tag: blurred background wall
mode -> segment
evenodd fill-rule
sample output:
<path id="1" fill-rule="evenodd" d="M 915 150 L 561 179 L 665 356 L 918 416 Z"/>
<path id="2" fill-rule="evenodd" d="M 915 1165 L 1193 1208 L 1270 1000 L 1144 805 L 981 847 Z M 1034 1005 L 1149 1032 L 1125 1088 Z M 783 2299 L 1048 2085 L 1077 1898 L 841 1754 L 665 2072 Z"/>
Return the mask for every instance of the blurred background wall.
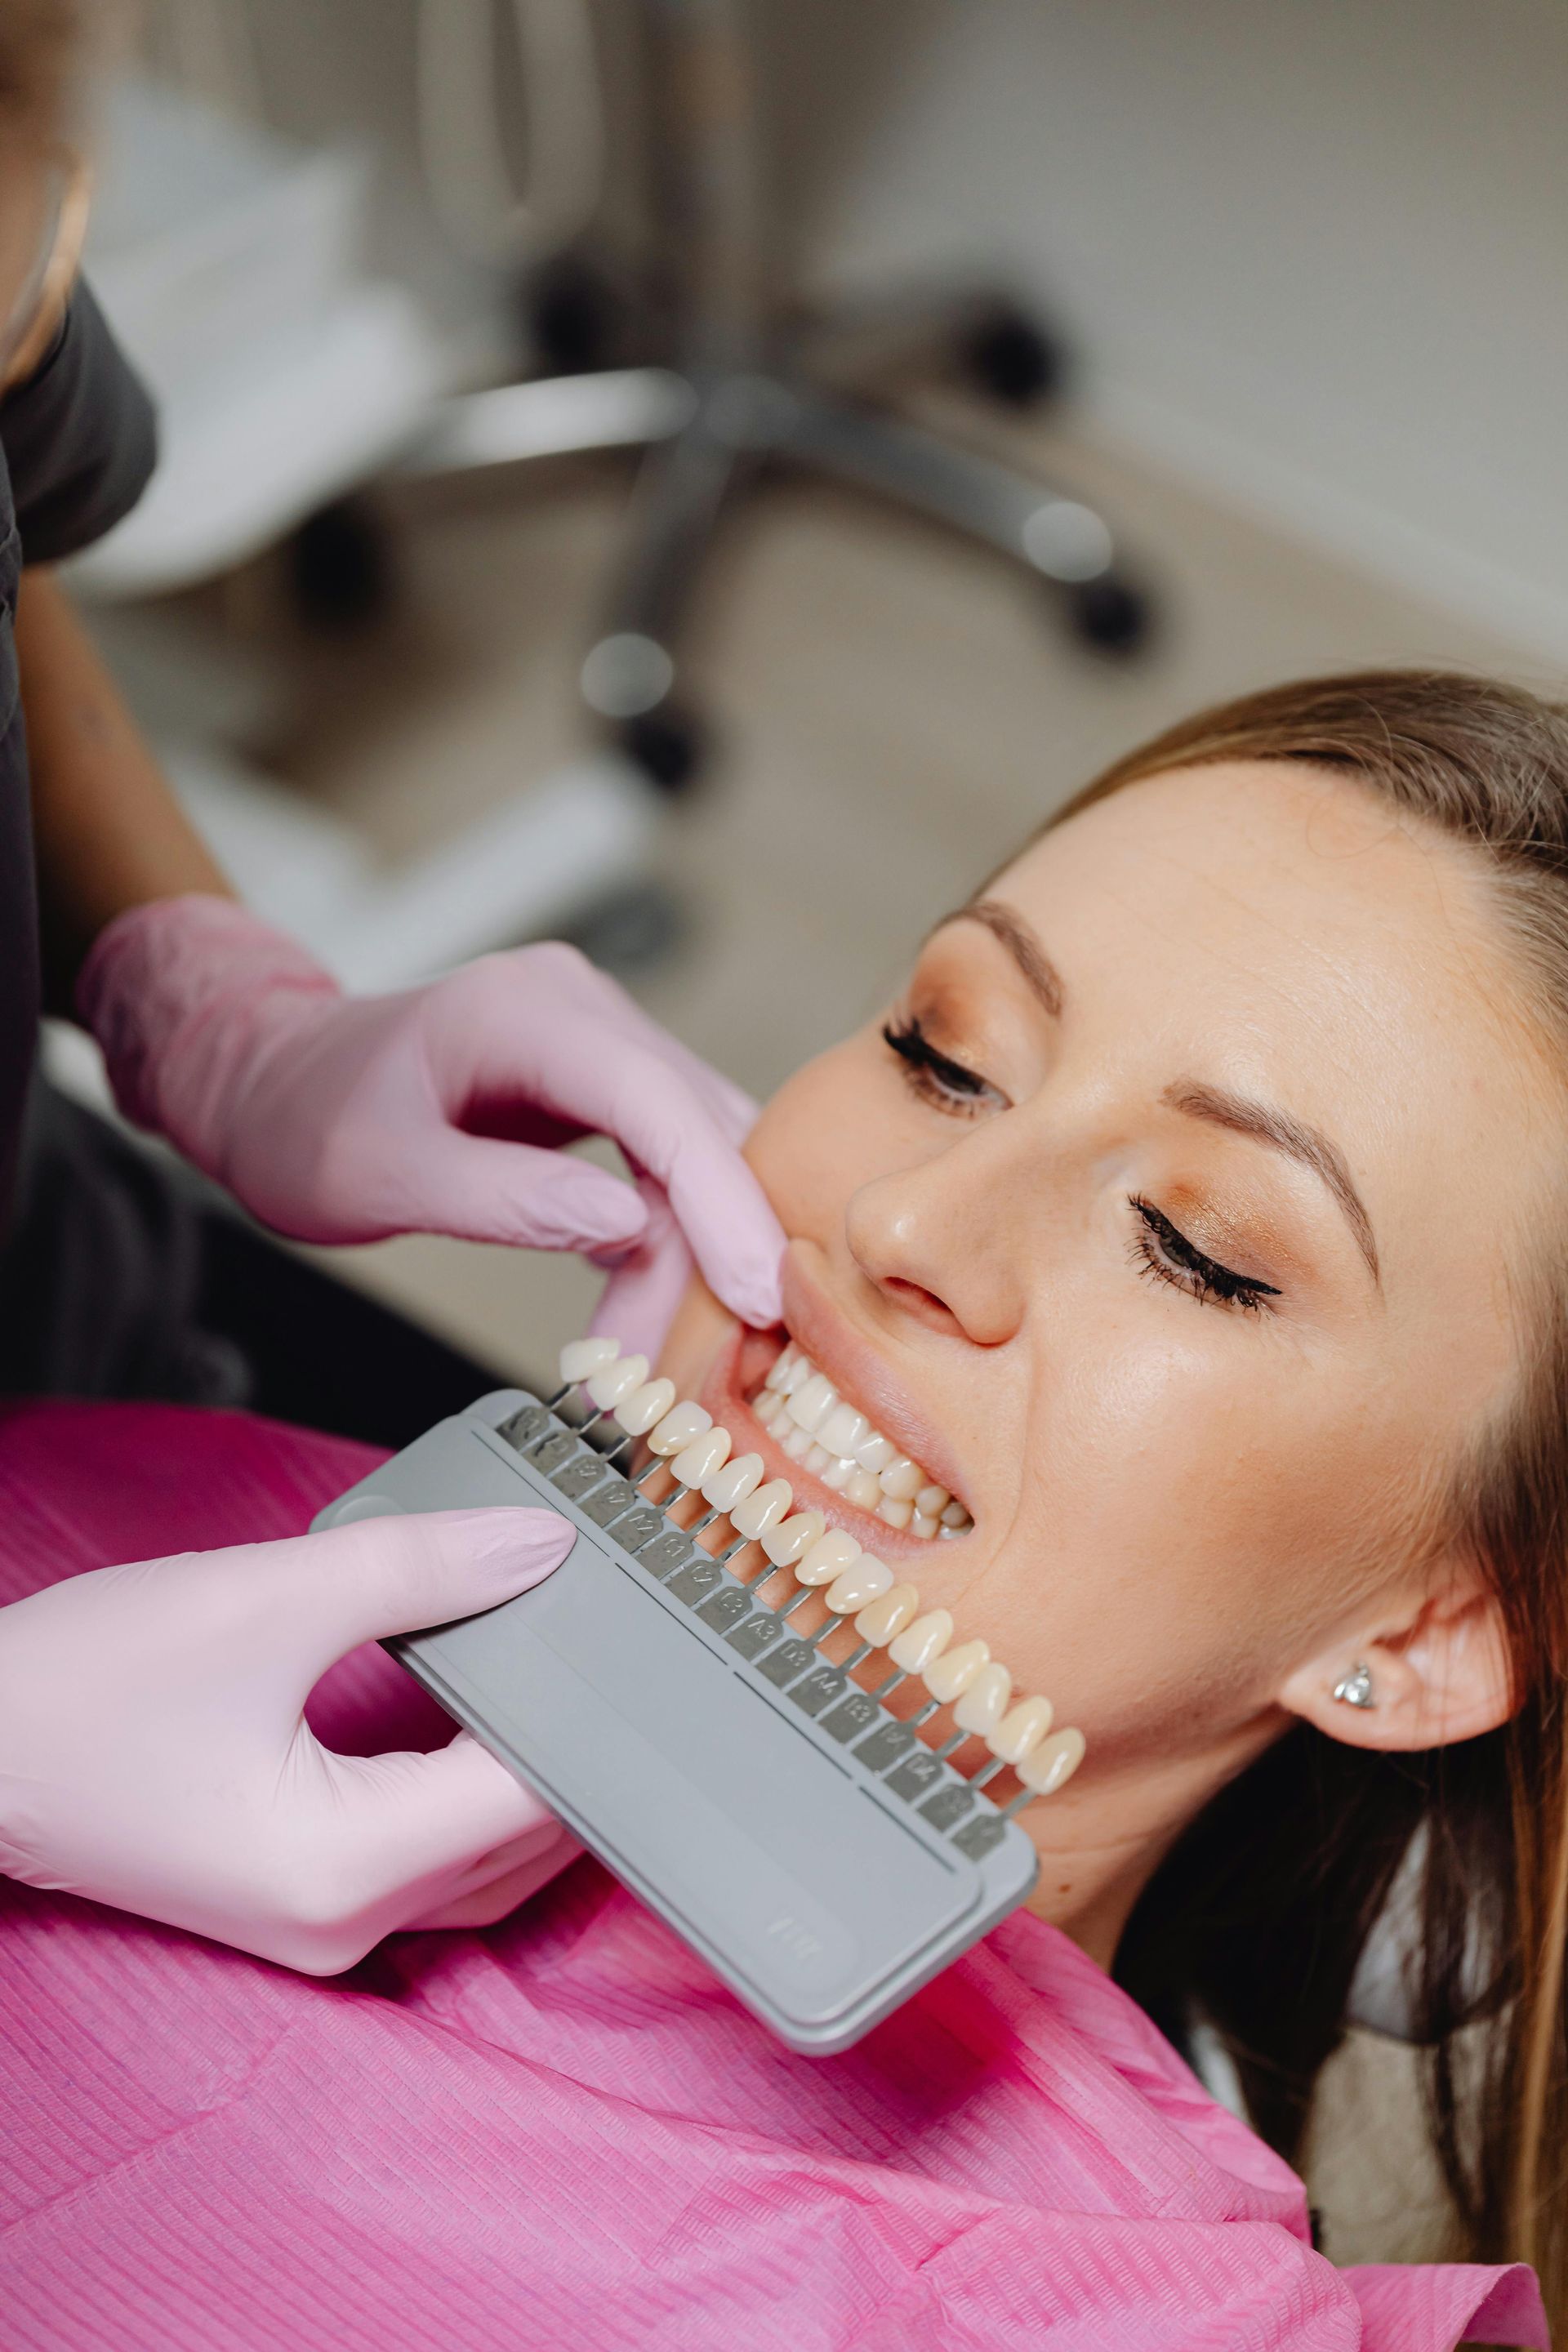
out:
<path id="1" fill-rule="evenodd" d="M 780 249 L 813 278 L 863 283 L 902 269 L 997 263 L 1065 319 L 1084 355 L 1086 399 L 1108 432 L 1190 479 L 1270 515 L 1290 531 L 1514 636 L 1550 660 L 1568 640 L 1568 10 L 1549 0 L 759 0 L 752 11 L 772 126 Z M 484 292 L 418 221 L 413 135 L 413 0 L 250 0 L 277 120 L 310 138 L 356 128 L 386 153 L 404 196 L 402 259 L 449 314 L 462 299 L 477 331 Z M 609 0 L 603 48 L 623 86 L 636 0 Z M 632 209 L 636 110 L 615 106 L 621 210 Z"/>

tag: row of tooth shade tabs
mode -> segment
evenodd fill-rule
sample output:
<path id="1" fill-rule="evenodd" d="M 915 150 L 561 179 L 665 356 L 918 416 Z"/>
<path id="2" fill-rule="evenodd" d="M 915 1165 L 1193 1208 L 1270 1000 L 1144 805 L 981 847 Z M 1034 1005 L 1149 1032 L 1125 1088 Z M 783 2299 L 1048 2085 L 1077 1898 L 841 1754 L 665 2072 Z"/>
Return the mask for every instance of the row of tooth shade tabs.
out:
<path id="1" fill-rule="evenodd" d="M 885 1696 L 906 1678 L 919 1678 L 931 1696 L 927 1714 L 951 1705 L 956 1727 L 948 1751 L 969 1737 L 983 1739 L 994 1760 L 975 1777 L 981 1783 L 1010 1765 L 1026 1791 L 1051 1795 L 1069 1780 L 1085 1753 L 1082 1734 L 1072 1727 L 1053 1730 L 1051 1702 L 1040 1696 L 1014 1698 L 1013 1677 L 981 1639 L 954 1643 L 954 1620 L 944 1608 L 921 1612 L 919 1593 L 842 1528 L 828 1528 L 822 1512 L 793 1510 L 793 1491 L 784 1479 L 764 1482 L 763 1459 L 753 1453 L 732 1457 L 730 1435 L 696 1402 L 679 1400 L 671 1381 L 652 1377 L 645 1356 L 622 1357 L 618 1341 L 604 1337 L 567 1343 L 561 1355 L 559 1402 L 579 1386 L 595 1410 L 582 1428 L 610 1418 L 624 1433 L 612 1454 L 637 1438 L 645 1439 L 652 1458 L 644 1478 L 662 1465 L 676 1484 L 664 1507 L 695 1492 L 710 1507 L 692 1531 L 727 1516 L 740 1538 L 731 1550 L 755 1541 L 774 1570 L 790 1569 L 802 1588 L 820 1588 L 832 1622 L 851 1617 L 861 1649 L 886 1648 L 896 1673 L 880 1688 Z"/>

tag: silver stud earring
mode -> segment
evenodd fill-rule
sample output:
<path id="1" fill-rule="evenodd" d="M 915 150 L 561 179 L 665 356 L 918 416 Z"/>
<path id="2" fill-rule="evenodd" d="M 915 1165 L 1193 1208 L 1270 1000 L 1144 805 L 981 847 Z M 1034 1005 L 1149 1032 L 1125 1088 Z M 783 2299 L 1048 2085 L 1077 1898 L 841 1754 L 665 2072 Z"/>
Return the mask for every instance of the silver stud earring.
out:
<path id="1" fill-rule="evenodd" d="M 1335 1700 L 1359 1709 L 1373 1709 L 1377 1704 L 1370 1667 L 1363 1660 L 1353 1663 L 1350 1670 L 1333 1687 L 1332 1696 Z"/>

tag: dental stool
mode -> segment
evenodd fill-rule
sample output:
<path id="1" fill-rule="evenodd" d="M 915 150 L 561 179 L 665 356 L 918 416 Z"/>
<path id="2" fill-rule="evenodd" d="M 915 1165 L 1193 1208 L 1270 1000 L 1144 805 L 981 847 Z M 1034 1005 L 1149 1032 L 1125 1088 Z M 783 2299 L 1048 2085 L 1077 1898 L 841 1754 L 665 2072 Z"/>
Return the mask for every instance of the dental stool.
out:
<path id="1" fill-rule="evenodd" d="M 775 312 L 763 297 L 756 108 L 740 0 L 661 0 L 646 12 L 658 108 L 663 243 L 679 298 L 663 302 L 663 284 L 647 290 L 648 314 L 675 313 L 668 362 L 552 376 L 447 402 L 406 465 L 430 476 L 621 446 L 647 448 L 633 505 L 630 541 L 601 631 L 581 667 L 581 693 L 590 711 L 655 783 L 676 789 L 701 764 L 707 732 L 683 686 L 681 625 L 721 511 L 764 467 L 793 466 L 828 475 L 900 503 L 993 547 L 1047 588 L 1076 636 L 1103 653 L 1127 655 L 1142 644 L 1151 614 L 1142 594 L 1122 573 L 1110 528 L 1095 511 L 1060 490 L 903 419 L 857 392 L 893 361 L 948 350 L 994 398 L 1021 407 L 1054 390 L 1061 362 L 1050 339 L 997 293 L 894 298 L 818 318 Z M 567 362 L 597 339 L 592 283 L 558 273 L 539 289 L 534 337 Z"/>

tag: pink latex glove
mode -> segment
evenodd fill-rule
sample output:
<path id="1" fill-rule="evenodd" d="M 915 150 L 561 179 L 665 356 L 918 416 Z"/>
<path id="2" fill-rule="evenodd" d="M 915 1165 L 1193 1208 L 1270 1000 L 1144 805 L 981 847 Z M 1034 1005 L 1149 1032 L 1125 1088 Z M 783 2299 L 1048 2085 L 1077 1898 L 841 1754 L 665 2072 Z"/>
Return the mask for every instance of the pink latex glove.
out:
<path id="1" fill-rule="evenodd" d="M 542 1803 L 465 1733 L 437 1752 L 343 1757 L 322 1748 L 302 1718 L 306 1696 L 325 1670 L 359 1643 L 494 1606 L 535 1584 L 562 1561 L 573 1540 L 570 1525 L 550 1510 L 494 1508 L 375 1519 L 303 1538 L 102 1569 L 64 1580 L 0 1611 L 0 1871 L 36 1887 L 71 1892 L 213 1937 L 313 1975 L 348 1968 L 394 1928 L 482 1925 L 504 1916 L 580 1849 Z"/>
<path id="2" fill-rule="evenodd" d="M 669 1036 L 574 950 L 552 942 L 487 957 L 428 985 L 393 996 L 351 1000 L 300 946 L 228 900 L 195 896 L 153 902 L 121 916 L 98 939 L 78 985 L 79 1011 L 103 1047 L 117 1100 L 128 1118 L 163 1135 L 266 1223 L 304 1241 L 345 1244 L 417 1230 L 632 1262 L 616 1295 L 617 1335 L 629 1349 L 656 1345 L 692 1252 L 710 1286 L 739 1317 L 757 1326 L 777 1320 L 782 1231 L 738 1149 L 756 1114 L 748 1097 Z M 641 1192 L 553 1147 L 588 1131 L 614 1138 L 643 1181 Z"/>

